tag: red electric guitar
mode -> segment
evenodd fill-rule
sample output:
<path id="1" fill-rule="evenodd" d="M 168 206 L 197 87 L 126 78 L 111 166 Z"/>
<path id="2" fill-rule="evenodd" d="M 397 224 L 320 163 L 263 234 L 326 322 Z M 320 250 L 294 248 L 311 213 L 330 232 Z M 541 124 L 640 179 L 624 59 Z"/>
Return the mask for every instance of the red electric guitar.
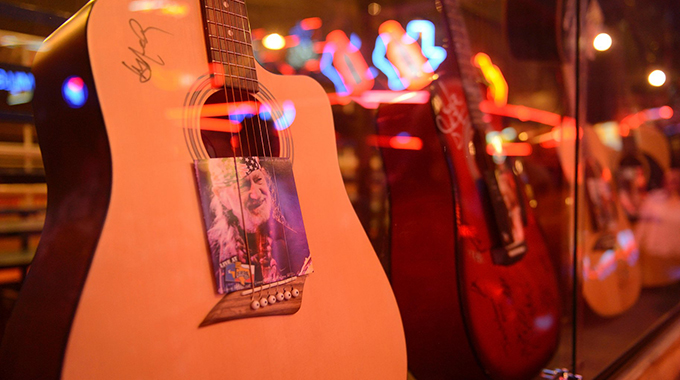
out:
<path id="1" fill-rule="evenodd" d="M 253 59 L 245 4 L 240 0 L 181 1 L 156 7 L 159 2 L 100 0 L 90 2 L 46 41 L 35 62 L 35 117 L 49 188 L 48 212 L 40 245 L 7 328 L 0 351 L 0 379 L 402 379 L 406 377 L 406 352 L 400 316 L 391 288 L 346 195 L 338 167 L 331 110 L 323 89 L 310 78 L 276 76 L 264 71 Z M 288 206 L 300 203 L 298 216 L 287 215 Z M 297 196 L 292 191 L 292 178 L 281 173 L 294 171 Z"/>
<path id="2" fill-rule="evenodd" d="M 537 374 L 553 355 L 557 347 L 560 312 L 557 279 L 542 234 L 527 206 L 522 184 L 516 174 L 517 168 L 509 158 L 493 157 L 487 152 L 486 134 L 491 130 L 478 107 L 481 95 L 471 60 L 467 32 L 456 0 L 443 0 L 442 4 L 450 32 L 450 57 L 440 68 L 438 81 L 431 87 L 431 103 L 423 105 L 391 105 L 381 108 L 377 127 L 382 135 L 395 136 L 405 133 L 424 142 L 421 150 L 382 150 L 390 191 L 392 226 L 391 262 L 392 283 L 403 318 L 407 342 L 410 370 L 417 379 L 463 378 L 468 379 L 528 379 Z"/>

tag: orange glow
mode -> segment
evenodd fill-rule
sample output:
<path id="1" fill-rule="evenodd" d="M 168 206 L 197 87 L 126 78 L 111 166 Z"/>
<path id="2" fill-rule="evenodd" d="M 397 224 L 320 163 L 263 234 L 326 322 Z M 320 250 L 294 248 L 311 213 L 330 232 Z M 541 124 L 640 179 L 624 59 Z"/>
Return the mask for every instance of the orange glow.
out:
<path id="1" fill-rule="evenodd" d="M 421 150 L 423 144 L 421 139 L 416 137 L 406 136 L 395 136 L 390 138 L 389 143 L 389 147 L 396 149 L 417 150 Z"/>
<path id="2" fill-rule="evenodd" d="M 674 114 L 673 109 L 669 106 L 663 106 L 659 108 L 659 114 L 660 118 L 664 119 L 668 119 L 672 118 Z"/>
<path id="3" fill-rule="evenodd" d="M 294 68 L 290 65 L 286 63 L 282 62 L 281 61 L 278 65 L 278 69 L 281 75 L 294 75 L 296 72 Z"/>
<path id="4" fill-rule="evenodd" d="M 300 25 L 303 30 L 313 30 L 318 29 L 322 26 L 322 22 L 321 18 L 317 17 L 311 17 L 313 18 L 309 18 L 303 19 L 300 23 Z"/>
<path id="5" fill-rule="evenodd" d="M 284 37 L 285 41 L 285 47 L 287 48 L 291 48 L 296 46 L 299 45 L 300 40 L 298 36 L 294 35 L 289 35 Z"/>
<path id="6" fill-rule="evenodd" d="M 429 92 L 425 91 L 400 91 L 378 90 L 371 90 L 363 93 L 357 97 L 341 96 L 336 93 L 329 93 L 328 96 L 331 104 L 335 105 L 339 104 L 343 105 L 348 104 L 352 99 L 366 109 L 377 109 L 380 104 L 392 104 L 396 103 L 409 104 L 426 104 L 430 98 Z"/>
<path id="7" fill-rule="evenodd" d="M 576 138 L 576 122 L 574 118 L 565 117 L 561 126 L 554 127 L 548 135 L 550 139 L 558 142 L 563 141 L 574 141 Z M 582 136 L 583 132 L 582 128 L 579 128 L 580 136 Z"/>
<path id="8" fill-rule="evenodd" d="M 212 75 L 211 80 L 211 84 L 213 88 L 220 88 L 224 86 L 225 82 L 224 78 L 225 74 L 223 65 L 220 63 L 214 62 L 210 64 L 210 72 Z"/>
<path id="9" fill-rule="evenodd" d="M 619 124 L 620 134 L 621 136 L 625 137 L 629 135 L 631 130 L 635 129 L 646 122 L 662 119 L 667 120 L 673 117 L 674 113 L 673 109 L 669 106 L 663 106 L 658 108 L 650 108 L 624 117 Z"/>
<path id="10" fill-rule="evenodd" d="M 385 148 L 399 149 L 406 150 L 421 150 L 423 145 L 422 141 L 419 137 L 405 136 L 394 136 L 372 135 L 367 136 L 367 143 L 370 145 Z"/>
<path id="11" fill-rule="evenodd" d="M 154 1 L 148 0 L 136 0 L 129 3 L 128 8 L 131 11 L 135 11 L 148 12 L 158 10 L 167 15 L 179 17 L 186 15 L 188 12 L 188 6 L 175 1 L 167 0 Z"/>
<path id="12" fill-rule="evenodd" d="M 493 101 L 485 100 L 480 103 L 480 110 L 485 113 L 501 116 L 510 117 L 523 121 L 531 121 L 552 126 L 560 126 L 562 123 L 562 116 L 551 112 L 536 109 L 519 105 L 513 105 L 507 104 L 503 106 L 497 106 Z"/>
<path id="13" fill-rule="evenodd" d="M 540 142 L 540 146 L 547 149 L 555 148 L 559 146 L 559 141 L 552 139 L 547 140 L 542 142 Z"/>
<path id="14" fill-rule="evenodd" d="M 267 34 L 265 29 L 261 28 L 259 28 L 251 30 L 251 33 L 253 40 L 262 40 L 266 34 Z"/>
<path id="15" fill-rule="evenodd" d="M 246 102 L 223 103 L 211 104 L 206 104 L 201 107 L 201 118 L 212 117 L 229 116 L 229 115 L 249 113 L 250 114 L 257 114 L 259 111 L 259 104 L 254 101 L 250 101 Z"/>
<path id="16" fill-rule="evenodd" d="M 317 72 L 320 70 L 319 61 L 318 59 L 311 59 L 307 61 L 306 61 L 304 65 L 304 68 L 309 71 L 312 72 Z"/>
<path id="17" fill-rule="evenodd" d="M 220 119 L 205 117 L 201 117 L 200 124 L 200 128 L 203 130 L 209 130 L 214 131 L 235 133 L 239 132 L 242 128 L 241 123 L 231 121 L 231 120 Z"/>
<path id="18" fill-rule="evenodd" d="M 341 96 L 336 93 L 328 93 L 327 95 L 329 99 L 330 104 L 333 105 L 345 105 L 349 104 L 352 100 L 349 96 Z"/>
<path id="19" fill-rule="evenodd" d="M 500 107 L 507 104 L 508 92 L 508 85 L 499 67 L 493 64 L 490 57 L 484 53 L 478 53 L 473 57 L 473 62 L 476 67 L 480 68 L 484 77 L 488 83 L 487 98 L 495 103 L 495 105 Z"/>
<path id="20" fill-rule="evenodd" d="M 530 156 L 533 150 L 531 144 L 522 142 L 516 143 L 503 143 L 501 146 L 501 150 L 499 153 L 495 144 L 487 144 L 487 153 L 490 155 L 500 154 L 506 156 Z"/>

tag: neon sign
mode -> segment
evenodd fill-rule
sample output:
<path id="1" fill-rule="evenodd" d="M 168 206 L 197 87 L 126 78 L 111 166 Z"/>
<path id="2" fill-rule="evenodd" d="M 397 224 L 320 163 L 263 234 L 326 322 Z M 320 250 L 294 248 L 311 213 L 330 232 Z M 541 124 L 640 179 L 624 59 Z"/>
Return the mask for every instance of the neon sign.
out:
<path id="1" fill-rule="evenodd" d="M 373 62 L 388 78 L 388 87 L 392 90 L 420 90 L 431 83 L 433 74 L 446 57 L 446 53 L 443 48 L 434 46 L 434 24 L 425 20 L 412 20 L 407 26 L 408 33 L 397 21 L 389 20 L 380 25 L 379 33 L 372 56 Z M 419 36 L 423 44 L 422 48 L 418 43 Z"/>
<path id="2" fill-rule="evenodd" d="M 374 83 L 374 75 L 369 69 L 368 65 L 360 52 L 361 40 L 354 33 L 349 38 L 342 30 L 334 30 L 327 35 L 326 42 L 320 62 L 320 69 L 323 74 L 333 82 L 337 93 L 341 96 L 357 96 L 373 87 Z"/>
<path id="3" fill-rule="evenodd" d="M 508 85 L 499 67 L 493 64 L 490 57 L 484 53 L 477 53 L 474 57 L 473 61 L 474 65 L 480 69 L 487 83 L 487 98 L 495 103 L 495 105 L 501 107 L 507 105 L 508 93 Z"/>
<path id="4" fill-rule="evenodd" d="M 422 68 L 426 71 L 430 68 L 433 70 L 427 72 L 434 72 L 445 59 L 447 56 L 446 50 L 443 48 L 435 45 L 435 27 L 432 22 L 425 20 L 413 20 L 407 24 L 407 34 L 415 41 L 417 41 L 419 36 L 421 40 L 421 46 L 422 53 L 428 60 L 428 65 Z"/>
<path id="5" fill-rule="evenodd" d="M 365 93 L 372 91 L 379 73 L 383 73 L 387 78 L 387 87 L 392 91 L 399 92 L 399 96 L 410 96 L 428 86 L 437 76 L 434 72 L 446 58 L 447 54 L 445 49 L 435 44 L 435 25 L 429 20 L 412 20 L 403 28 L 399 22 L 392 20 L 384 22 L 379 28 L 379 35 L 371 55 L 372 62 L 368 62 L 361 52 L 362 40 L 355 34 L 348 34 L 341 30 L 332 30 L 326 37 L 325 41 L 317 40 L 313 38 L 323 23 L 318 17 L 303 19 L 293 27 L 285 38 L 285 62 L 282 54 L 265 49 L 256 52 L 258 60 L 276 68 L 281 74 L 289 74 L 311 72 L 320 72 L 333 83 L 336 92 L 328 95 L 334 98 L 337 104 L 347 104 L 352 100 L 366 108 L 376 108 L 379 103 L 374 102 L 378 98 L 394 98 L 383 94 L 379 88 L 368 97 L 363 97 Z M 262 29 L 257 29 L 252 31 L 254 40 L 261 40 L 268 34 Z"/>

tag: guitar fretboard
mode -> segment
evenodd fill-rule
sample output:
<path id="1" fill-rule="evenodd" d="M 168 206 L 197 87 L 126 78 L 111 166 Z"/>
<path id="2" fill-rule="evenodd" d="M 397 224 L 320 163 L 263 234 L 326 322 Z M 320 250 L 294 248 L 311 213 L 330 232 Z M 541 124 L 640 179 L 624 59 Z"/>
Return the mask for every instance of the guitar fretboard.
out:
<path id="1" fill-rule="evenodd" d="M 249 24 L 245 2 L 241 0 L 202 0 L 204 12 L 204 24 L 206 32 L 206 43 L 209 61 L 220 66 L 223 70 L 223 74 L 218 71 L 217 75 L 224 75 L 225 86 L 254 92 L 258 90 L 258 85 Z"/>
<path id="2" fill-rule="evenodd" d="M 475 78 L 477 78 L 477 73 L 471 62 L 471 49 L 467 29 L 460 10 L 460 6 L 458 0 L 442 0 L 442 3 L 453 46 L 453 51 L 460 74 L 462 84 L 467 100 L 469 112 L 473 126 L 482 133 L 492 130 L 490 125 L 484 121 L 483 114 L 479 108 L 479 105 L 483 98 L 478 84 Z"/>

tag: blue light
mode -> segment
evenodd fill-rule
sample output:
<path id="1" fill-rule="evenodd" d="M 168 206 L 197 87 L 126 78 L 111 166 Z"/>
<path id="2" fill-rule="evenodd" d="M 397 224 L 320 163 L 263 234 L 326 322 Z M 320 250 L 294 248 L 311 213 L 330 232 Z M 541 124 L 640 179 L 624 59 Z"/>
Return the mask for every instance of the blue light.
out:
<path id="1" fill-rule="evenodd" d="M 331 43 L 327 43 L 324 48 L 320 61 L 320 70 L 326 77 L 332 81 L 335 87 L 337 93 L 341 96 L 345 96 L 350 94 L 350 92 L 341 76 L 335 67 L 333 67 L 333 62 L 334 56 L 336 52 L 336 48 L 335 44 Z"/>
<path id="2" fill-rule="evenodd" d="M 388 78 L 388 86 L 391 90 L 396 91 L 404 90 L 408 85 L 408 83 L 404 83 L 400 77 L 396 68 L 386 57 L 387 51 L 387 46 L 390 42 L 390 38 L 389 34 L 385 33 L 377 37 L 374 49 L 372 55 L 373 64 L 384 73 Z M 408 81 L 405 78 L 404 81 Z"/>
<path id="3" fill-rule="evenodd" d="M 422 53 L 428 60 L 430 67 L 423 68 L 425 72 L 434 72 L 445 59 L 447 55 L 446 50 L 441 47 L 435 46 L 435 28 L 433 22 L 426 20 L 413 20 L 407 24 L 407 34 L 416 41 L 420 35 L 421 39 Z"/>
<path id="4" fill-rule="evenodd" d="M 0 91 L 6 91 L 13 95 L 17 95 L 24 92 L 32 92 L 35 87 L 35 80 L 33 74 L 28 72 L 5 70 L 0 68 Z"/>
<path id="5" fill-rule="evenodd" d="M 283 113 L 278 119 L 274 121 L 275 127 L 276 130 L 281 131 L 287 128 L 292 124 L 295 119 L 296 115 L 296 109 L 292 101 L 287 100 L 282 103 Z"/>
<path id="6" fill-rule="evenodd" d="M 261 104 L 260 107 L 259 117 L 263 120 L 267 121 L 272 119 L 272 111 L 270 106 L 266 104 Z"/>
<path id="7" fill-rule="evenodd" d="M 88 92 L 87 87 L 84 82 L 82 78 L 76 76 L 72 76 L 67 78 L 64 82 L 62 86 L 62 95 L 68 106 L 72 108 L 79 108 L 84 105 L 88 98 Z"/>
<path id="8" fill-rule="evenodd" d="M 350 45 L 348 49 L 350 53 L 358 51 L 361 47 L 362 43 L 361 39 L 356 34 L 352 33 L 350 36 Z"/>

